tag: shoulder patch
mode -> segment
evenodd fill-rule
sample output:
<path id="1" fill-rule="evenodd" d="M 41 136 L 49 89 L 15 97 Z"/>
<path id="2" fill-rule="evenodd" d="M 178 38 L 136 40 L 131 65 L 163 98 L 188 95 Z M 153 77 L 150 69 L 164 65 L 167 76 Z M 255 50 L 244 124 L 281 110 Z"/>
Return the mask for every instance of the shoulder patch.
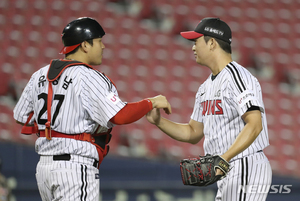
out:
<path id="1" fill-rule="evenodd" d="M 108 94 L 106 98 L 112 103 L 116 105 L 120 102 L 120 100 L 118 96 L 112 92 Z"/>

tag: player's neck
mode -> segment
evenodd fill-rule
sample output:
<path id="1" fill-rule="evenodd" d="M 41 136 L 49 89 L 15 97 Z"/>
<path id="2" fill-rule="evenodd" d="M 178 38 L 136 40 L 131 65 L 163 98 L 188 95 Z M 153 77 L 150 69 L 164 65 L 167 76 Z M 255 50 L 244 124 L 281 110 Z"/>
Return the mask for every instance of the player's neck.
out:
<path id="1" fill-rule="evenodd" d="M 225 68 L 227 64 L 233 61 L 231 57 L 231 54 L 218 54 L 214 59 L 213 61 L 212 59 L 211 65 L 209 67 L 212 72 L 213 75 L 217 75 L 220 72 Z"/>
<path id="2" fill-rule="evenodd" d="M 89 64 L 88 63 L 86 58 L 85 60 L 85 57 L 79 56 L 81 55 L 74 53 L 76 54 L 69 55 L 64 59 L 70 60 L 74 60 L 79 61 L 85 63 Z"/>

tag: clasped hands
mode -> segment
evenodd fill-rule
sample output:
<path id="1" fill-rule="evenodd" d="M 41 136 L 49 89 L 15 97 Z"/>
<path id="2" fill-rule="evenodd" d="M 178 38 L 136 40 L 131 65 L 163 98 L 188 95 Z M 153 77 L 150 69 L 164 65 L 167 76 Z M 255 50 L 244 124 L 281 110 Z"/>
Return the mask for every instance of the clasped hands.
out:
<path id="1" fill-rule="evenodd" d="M 159 95 L 152 98 L 148 98 L 152 103 L 153 109 L 149 112 L 146 115 L 148 121 L 152 124 L 158 125 L 158 124 L 160 120 L 160 109 L 162 109 L 164 110 L 166 114 L 171 114 L 172 112 L 171 106 L 169 102 L 167 100 L 165 96 Z"/>

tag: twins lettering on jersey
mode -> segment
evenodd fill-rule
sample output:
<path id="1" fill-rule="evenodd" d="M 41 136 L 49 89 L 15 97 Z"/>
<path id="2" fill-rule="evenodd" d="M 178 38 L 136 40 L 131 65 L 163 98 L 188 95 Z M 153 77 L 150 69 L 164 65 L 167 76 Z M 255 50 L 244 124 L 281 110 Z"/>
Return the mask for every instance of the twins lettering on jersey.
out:
<path id="1" fill-rule="evenodd" d="M 201 105 L 203 109 L 202 116 L 209 115 L 223 115 L 222 100 L 218 98 L 221 96 L 221 91 L 219 90 L 215 93 L 214 97 L 218 99 L 210 100 L 206 100 L 202 102 L 201 101 Z M 202 95 L 201 96 L 205 94 L 205 92 L 200 94 Z"/>
<path id="2" fill-rule="evenodd" d="M 221 99 L 218 99 L 214 100 L 208 100 L 201 102 L 201 104 L 203 109 L 202 116 L 209 115 L 223 115 L 222 101 Z"/>

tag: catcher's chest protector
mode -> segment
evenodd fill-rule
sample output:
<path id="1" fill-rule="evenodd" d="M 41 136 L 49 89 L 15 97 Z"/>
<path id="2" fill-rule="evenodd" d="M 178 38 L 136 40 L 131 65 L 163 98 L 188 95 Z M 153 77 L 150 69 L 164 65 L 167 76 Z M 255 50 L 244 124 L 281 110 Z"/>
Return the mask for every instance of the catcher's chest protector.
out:
<path id="1" fill-rule="evenodd" d="M 60 60 L 56 59 L 51 61 L 47 76 L 47 78 L 49 82 L 48 88 L 47 103 L 47 121 L 45 124 L 46 127 L 45 130 L 46 139 L 51 140 L 51 112 L 52 98 L 53 94 L 52 83 L 59 78 L 59 77 L 65 69 L 71 66 L 79 65 L 83 65 L 89 68 L 93 68 L 92 69 L 94 68 L 82 62 L 71 60 Z"/>

